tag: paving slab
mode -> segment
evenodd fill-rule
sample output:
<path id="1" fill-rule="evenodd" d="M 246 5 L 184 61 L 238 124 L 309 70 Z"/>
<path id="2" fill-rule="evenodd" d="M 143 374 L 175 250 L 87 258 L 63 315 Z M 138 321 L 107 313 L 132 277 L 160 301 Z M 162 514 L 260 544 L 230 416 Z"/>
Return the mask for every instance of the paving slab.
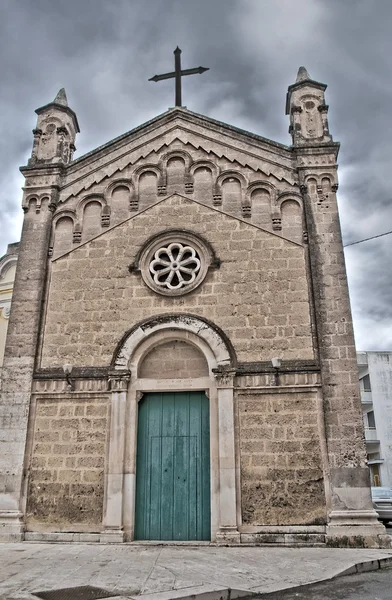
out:
<path id="1" fill-rule="evenodd" d="M 392 550 L 258 547 L 228 547 L 121 544 L 110 545 L 77 543 L 46 543 L 25 542 L 10 544 L 0 544 L 0 600 L 37 600 L 34 592 L 89 585 L 102 588 L 116 594 L 116 599 L 137 597 L 141 600 L 188 600 L 196 598 L 200 600 L 232 600 L 258 593 L 270 592 L 331 578 L 340 574 L 382 568 L 392 564 Z"/>

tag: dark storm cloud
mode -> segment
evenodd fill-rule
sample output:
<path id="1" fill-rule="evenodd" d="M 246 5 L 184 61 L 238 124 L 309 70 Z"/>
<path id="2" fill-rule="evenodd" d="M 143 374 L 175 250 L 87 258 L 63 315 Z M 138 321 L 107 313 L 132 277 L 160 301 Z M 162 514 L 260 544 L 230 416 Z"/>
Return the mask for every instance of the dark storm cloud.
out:
<path id="1" fill-rule="evenodd" d="M 0 149 L 1 188 L 0 255 L 5 251 L 6 244 L 18 238 L 21 221 L 20 205 L 22 178 L 18 173 L 18 165 L 25 164 L 31 151 L 31 130 L 35 125 L 34 109 L 52 100 L 60 87 L 65 87 L 71 107 L 77 112 L 82 131 L 77 142 L 78 156 L 173 106 L 173 81 L 156 84 L 147 81 L 153 74 L 173 70 L 173 49 L 178 44 L 183 50 L 183 68 L 201 65 L 211 68 L 205 75 L 185 78 L 183 103 L 190 109 L 289 144 L 284 106 L 287 86 L 294 81 L 298 67 L 305 63 L 312 77 L 329 85 L 326 99 L 330 106 L 329 121 L 335 139 L 341 141 L 339 201 L 344 239 L 348 242 L 392 229 L 392 194 L 389 175 L 392 162 L 391 125 L 392 83 L 390 26 L 392 11 L 390 0 L 295 0 L 66 0 L 2 0 L 0 7 L 1 124 Z M 391 301 L 392 280 L 390 263 L 392 236 L 346 248 L 346 255 L 358 347 L 364 349 L 392 349 Z"/>

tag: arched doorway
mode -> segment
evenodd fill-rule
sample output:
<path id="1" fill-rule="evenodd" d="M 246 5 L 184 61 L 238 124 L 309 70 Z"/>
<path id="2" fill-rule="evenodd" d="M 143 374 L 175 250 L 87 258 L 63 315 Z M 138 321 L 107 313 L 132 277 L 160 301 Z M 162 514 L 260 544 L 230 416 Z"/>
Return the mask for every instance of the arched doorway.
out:
<path id="1" fill-rule="evenodd" d="M 104 517 L 104 531 L 101 535 L 102 540 L 166 539 L 238 541 L 237 517 L 239 513 L 236 468 L 233 391 L 235 368 L 235 355 L 229 341 L 213 324 L 192 315 L 161 315 L 138 325 L 124 336 L 113 358 L 111 379 L 112 407 Z M 182 529 L 178 528 L 177 494 L 186 497 L 186 523 Z M 195 424 L 191 427 L 184 422 L 176 431 L 168 421 L 183 420 L 182 415 L 193 412 Z M 180 487 L 170 492 L 168 481 L 186 472 Z M 197 515 L 190 499 L 195 486 L 200 499 L 195 503 L 204 508 Z M 171 514 L 167 529 L 160 524 L 167 516 L 167 511 Z M 150 500 L 158 485 L 160 498 Z M 146 433 L 152 422 L 155 428 L 152 436 Z M 147 498 L 149 505 L 147 512 L 141 507 Z M 202 470 L 205 476 L 203 481 L 196 481 Z M 190 461 L 196 459 L 195 465 L 190 468 Z M 162 454 L 165 443 L 166 447 L 164 458 Z M 195 426 L 198 418 L 202 423 Z M 206 496 L 209 489 L 209 503 Z"/>

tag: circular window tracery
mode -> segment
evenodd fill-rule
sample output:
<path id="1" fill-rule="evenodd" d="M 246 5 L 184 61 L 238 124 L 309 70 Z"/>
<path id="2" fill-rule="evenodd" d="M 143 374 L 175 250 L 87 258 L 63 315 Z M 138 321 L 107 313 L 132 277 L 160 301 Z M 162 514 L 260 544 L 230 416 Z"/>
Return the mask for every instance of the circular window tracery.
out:
<path id="1" fill-rule="evenodd" d="M 212 260 L 211 252 L 198 237 L 190 233 L 172 231 L 159 236 L 149 243 L 141 253 L 139 265 L 141 274 L 144 281 L 151 289 L 160 294 L 174 296 L 188 293 L 202 282 L 207 272 Z"/>
<path id="2" fill-rule="evenodd" d="M 154 281 L 157 285 L 165 287 L 170 290 L 177 290 L 193 283 L 196 278 L 201 266 L 201 261 L 195 249 L 189 245 L 184 245 L 178 242 L 174 242 L 166 246 L 163 246 L 154 252 L 154 257 L 149 266 L 149 269 L 153 276 Z"/>

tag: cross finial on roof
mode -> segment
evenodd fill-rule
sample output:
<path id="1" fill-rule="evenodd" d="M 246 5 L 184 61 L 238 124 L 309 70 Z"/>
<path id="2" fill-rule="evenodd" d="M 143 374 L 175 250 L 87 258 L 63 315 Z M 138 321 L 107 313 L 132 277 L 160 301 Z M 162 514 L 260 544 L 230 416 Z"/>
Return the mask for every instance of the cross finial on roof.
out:
<path id="1" fill-rule="evenodd" d="M 181 70 L 181 49 L 177 46 L 174 52 L 175 58 L 175 71 L 167 73 L 160 75 L 156 75 L 148 80 L 156 82 L 163 80 L 171 78 L 175 78 L 175 106 L 181 106 L 182 102 L 181 77 L 186 75 L 199 74 L 206 72 L 209 68 L 202 67 L 200 66 L 196 68 Z"/>

